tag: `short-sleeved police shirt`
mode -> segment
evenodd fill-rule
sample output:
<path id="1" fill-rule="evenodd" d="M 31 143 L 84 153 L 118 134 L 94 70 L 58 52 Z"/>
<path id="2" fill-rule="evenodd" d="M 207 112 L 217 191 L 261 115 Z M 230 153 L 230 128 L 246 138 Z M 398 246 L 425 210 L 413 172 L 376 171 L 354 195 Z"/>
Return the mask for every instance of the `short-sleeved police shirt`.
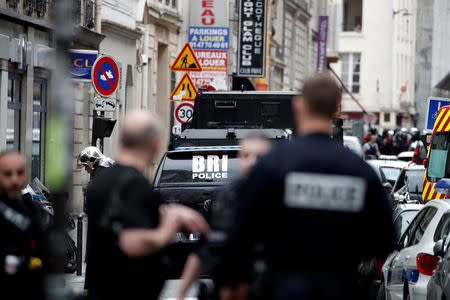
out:
<path id="1" fill-rule="evenodd" d="M 119 193 L 122 204 L 122 209 L 118 218 L 123 228 L 150 229 L 157 227 L 159 220 L 159 201 L 152 192 L 152 186 L 140 171 L 134 168 L 117 164 L 98 173 L 90 185 L 87 192 L 87 200 L 89 207 L 89 215 L 87 249 L 87 264 L 86 285 L 90 298 L 113 299 L 123 297 L 139 297 L 139 299 L 156 299 L 162 287 L 164 280 L 159 254 L 144 258 L 129 258 L 121 251 L 118 245 L 118 235 L 100 225 L 99 219 L 103 216 L 105 210 L 111 203 L 111 193 Z"/>
<path id="2" fill-rule="evenodd" d="M 394 231 L 390 206 L 380 182 L 375 173 L 364 161 L 337 141 L 333 141 L 328 135 L 318 133 L 296 138 L 291 142 L 276 146 L 269 154 L 262 158 L 253 169 L 247 181 L 238 192 L 239 198 L 233 227 L 230 232 L 226 255 L 219 273 L 222 284 L 236 284 L 234 274 L 238 274 L 250 259 L 252 243 L 258 239 L 264 241 L 265 251 L 270 273 L 287 273 L 334 272 L 351 276 L 356 273 L 358 264 L 362 258 L 387 255 L 394 247 Z"/>

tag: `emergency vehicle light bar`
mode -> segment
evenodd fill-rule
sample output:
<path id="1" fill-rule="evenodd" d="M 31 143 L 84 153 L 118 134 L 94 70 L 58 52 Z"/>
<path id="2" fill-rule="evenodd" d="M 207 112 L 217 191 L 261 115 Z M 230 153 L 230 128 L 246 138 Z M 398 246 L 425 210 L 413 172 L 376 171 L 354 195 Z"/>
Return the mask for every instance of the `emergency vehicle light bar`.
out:
<path id="1" fill-rule="evenodd" d="M 194 150 L 198 151 L 198 150 L 202 151 L 219 150 L 240 150 L 241 148 L 241 146 L 213 146 L 209 147 L 178 147 L 174 149 L 177 150 Z"/>
<path id="2" fill-rule="evenodd" d="M 435 186 L 435 191 L 442 194 L 449 195 L 450 193 L 450 179 L 446 178 L 445 178 L 438 181 Z"/>

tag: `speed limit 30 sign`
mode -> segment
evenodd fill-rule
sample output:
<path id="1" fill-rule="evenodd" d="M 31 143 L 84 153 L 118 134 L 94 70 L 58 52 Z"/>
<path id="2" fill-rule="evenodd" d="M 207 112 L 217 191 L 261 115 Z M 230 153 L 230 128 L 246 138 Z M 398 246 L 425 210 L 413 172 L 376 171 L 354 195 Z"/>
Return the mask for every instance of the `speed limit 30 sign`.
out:
<path id="1" fill-rule="evenodd" d="M 193 112 L 194 108 L 193 104 L 189 103 L 180 103 L 175 110 L 175 118 L 178 122 L 182 124 L 188 122 L 192 122 Z"/>

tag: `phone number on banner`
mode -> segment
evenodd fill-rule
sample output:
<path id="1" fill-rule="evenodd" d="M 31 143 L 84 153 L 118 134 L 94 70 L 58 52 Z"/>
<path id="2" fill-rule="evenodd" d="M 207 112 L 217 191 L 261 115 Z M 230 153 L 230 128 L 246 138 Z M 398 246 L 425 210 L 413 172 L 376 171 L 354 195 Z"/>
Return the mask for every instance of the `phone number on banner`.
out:
<path id="1" fill-rule="evenodd" d="M 229 27 L 216 27 L 212 28 L 202 27 L 189 27 L 189 43 L 193 49 L 208 50 L 229 50 Z"/>

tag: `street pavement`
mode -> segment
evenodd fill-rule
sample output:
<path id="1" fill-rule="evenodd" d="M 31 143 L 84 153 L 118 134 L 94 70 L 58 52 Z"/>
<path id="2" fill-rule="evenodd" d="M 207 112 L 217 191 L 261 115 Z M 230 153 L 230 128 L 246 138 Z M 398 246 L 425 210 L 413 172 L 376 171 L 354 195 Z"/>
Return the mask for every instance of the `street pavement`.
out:
<path id="1" fill-rule="evenodd" d="M 82 295 L 83 292 L 86 264 L 83 264 L 83 269 L 82 276 L 77 276 L 76 273 L 70 274 L 65 274 L 66 286 L 67 295 L 76 296 Z M 176 300 L 177 294 L 180 286 L 181 280 L 167 280 L 159 297 L 159 300 Z M 196 300 L 196 298 L 199 282 L 197 282 L 191 286 L 186 295 L 185 300 Z M 207 285 L 212 285 L 212 281 L 207 279 L 200 280 Z"/>
<path id="2" fill-rule="evenodd" d="M 87 264 L 83 263 L 82 270 L 82 276 L 77 276 L 75 272 L 71 274 L 65 274 L 66 286 L 66 290 L 69 295 L 75 296 L 82 295 L 84 288 L 84 281 L 85 275 L 86 265 Z M 165 284 L 159 298 L 161 300 L 175 300 L 180 286 L 180 280 L 167 280 Z M 185 300 L 193 300 L 198 298 L 196 297 L 199 283 L 197 282 L 191 286 L 187 293 Z M 86 216 L 83 223 L 83 261 L 85 261 L 87 230 L 88 219 Z M 77 239 L 77 227 L 75 229 L 69 232 L 69 234 L 76 243 Z M 200 280 L 208 286 L 212 285 L 212 281 L 207 279 Z M 76 226 L 77 224 L 76 220 L 75 218 Z"/>

